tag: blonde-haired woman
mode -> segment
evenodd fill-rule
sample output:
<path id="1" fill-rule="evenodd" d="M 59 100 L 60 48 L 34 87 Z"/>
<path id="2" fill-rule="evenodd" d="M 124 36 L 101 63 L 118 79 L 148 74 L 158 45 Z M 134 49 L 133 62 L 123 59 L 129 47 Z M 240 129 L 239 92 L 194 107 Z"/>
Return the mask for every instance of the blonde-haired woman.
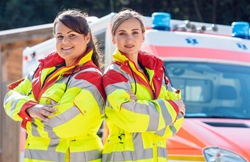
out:
<path id="1" fill-rule="evenodd" d="M 141 17 L 137 12 L 129 10 L 125 10 L 118 13 L 114 19 L 112 25 L 112 41 L 118 47 L 113 55 L 114 62 L 107 68 L 103 77 L 103 83 L 107 98 L 105 112 L 107 117 L 106 119 L 110 134 L 105 143 L 102 158 L 103 162 L 125 161 L 162 162 L 167 162 L 166 138 L 173 136 L 180 128 L 183 122 L 185 111 L 185 106 L 180 98 L 180 92 L 173 89 L 170 85 L 169 81 L 164 75 L 164 69 L 162 60 L 152 55 L 139 50 L 145 38 L 145 29 Z"/>

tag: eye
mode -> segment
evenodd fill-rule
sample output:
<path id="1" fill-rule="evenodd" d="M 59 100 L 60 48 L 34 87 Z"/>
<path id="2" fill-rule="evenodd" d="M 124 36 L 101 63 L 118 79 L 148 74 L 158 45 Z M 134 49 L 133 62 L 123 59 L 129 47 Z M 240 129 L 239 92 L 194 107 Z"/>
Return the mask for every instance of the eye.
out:
<path id="1" fill-rule="evenodd" d="M 136 31 L 135 31 L 131 34 L 135 35 L 140 33 Z"/>
<path id="2" fill-rule="evenodd" d="M 123 32 L 122 32 L 118 34 L 122 36 L 125 35 L 127 34 Z"/>
<path id="3" fill-rule="evenodd" d="M 77 35 L 73 34 L 70 34 L 70 37 L 75 37 Z"/>
<path id="4" fill-rule="evenodd" d="M 59 34 L 56 38 L 58 39 L 62 39 L 64 37 L 60 35 Z"/>

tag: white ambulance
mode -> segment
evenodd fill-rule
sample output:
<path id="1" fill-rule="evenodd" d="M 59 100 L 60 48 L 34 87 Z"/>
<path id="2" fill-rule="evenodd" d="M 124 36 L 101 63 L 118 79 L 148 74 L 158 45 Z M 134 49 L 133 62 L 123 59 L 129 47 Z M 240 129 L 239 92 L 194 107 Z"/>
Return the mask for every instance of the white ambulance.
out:
<path id="1" fill-rule="evenodd" d="M 168 21 L 165 30 L 158 30 L 157 25 L 162 26 L 161 20 L 156 20 L 157 16 L 165 13 L 157 13 L 152 17 L 142 17 L 146 28 L 146 38 L 144 43 L 142 49 L 161 58 L 164 62 L 166 69 L 166 75 L 168 76 L 173 87 L 182 91 L 182 98 L 186 106 L 186 114 L 183 126 L 175 136 L 167 140 L 168 156 L 169 162 L 189 162 L 193 161 L 222 162 L 245 162 L 250 161 L 250 39 L 245 39 L 249 34 L 249 25 L 247 29 L 247 23 L 241 22 L 234 23 L 233 27 L 229 26 L 176 20 L 171 20 L 169 15 L 165 17 Z M 105 68 L 112 62 L 112 54 L 115 48 L 111 40 L 111 23 L 116 13 L 112 13 L 89 24 L 93 34 L 98 40 L 100 47 L 104 55 Z M 27 75 L 31 70 L 35 69 L 38 64 L 37 60 L 55 50 L 55 38 L 32 47 L 26 48 L 23 52 L 23 76 Z M 104 124 L 104 126 L 104 138 L 109 134 Z"/>

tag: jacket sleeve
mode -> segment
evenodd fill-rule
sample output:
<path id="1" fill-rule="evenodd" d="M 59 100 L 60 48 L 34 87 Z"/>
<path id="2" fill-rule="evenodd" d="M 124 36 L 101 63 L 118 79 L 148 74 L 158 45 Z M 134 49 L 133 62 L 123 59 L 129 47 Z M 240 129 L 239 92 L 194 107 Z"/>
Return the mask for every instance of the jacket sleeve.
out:
<path id="1" fill-rule="evenodd" d="M 11 117 L 12 119 L 17 121 L 21 121 L 25 120 L 26 122 L 31 120 L 30 116 L 26 114 L 25 110 L 30 107 L 34 105 L 38 104 L 34 97 L 27 95 L 30 93 L 32 85 L 33 72 L 32 72 L 25 78 L 20 80 L 13 83 L 8 86 L 10 90 L 5 96 L 4 101 L 4 107 L 7 115 Z"/>
<path id="2" fill-rule="evenodd" d="M 172 124 L 175 120 L 179 112 L 178 106 L 172 101 L 163 99 L 151 100 L 139 100 L 136 102 L 130 99 L 130 97 L 127 91 L 131 91 L 131 87 L 129 83 L 127 78 L 120 73 L 114 70 L 110 70 L 104 75 L 103 80 L 104 86 L 107 97 L 105 112 L 108 118 L 115 124 L 126 131 L 131 132 L 155 132 L 160 130 Z"/>
<path id="3" fill-rule="evenodd" d="M 57 137 L 62 138 L 67 138 L 76 136 L 82 134 L 86 132 L 95 124 L 100 125 L 104 117 L 104 102 L 105 94 L 102 85 L 102 77 L 100 73 L 90 71 L 88 72 L 82 72 L 73 77 L 70 81 L 66 91 L 60 99 L 57 106 L 53 107 L 59 109 L 52 118 L 51 116 L 48 121 L 44 122 L 45 126 L 45 130 L 49 132 L 51 129 L 55 133 Z M 99 130 L 99 127 L 95 129 Z M 64 88 L 61 90 L 64 91 Z"/>
<path id="4" fill-rule="evenodd" d="M 173 123 L 168 126 L 167 126 L 162 129 L 155 132 L 155 134 L 156 134 L 163 137 L 168 138 L 172 137 L 174 135 L 178 132 L 181 127 L 183 122 L 184 122 L 184 117 L 180 111 L 176 119 Z M 177 90 L 171 86 L 169 79 L 166 76 L 164 81 L 165 87 L 163 90 L 165 99 L 175 100 L 180 99 L 181 99 L 181 91 L 179 90 Z"/>

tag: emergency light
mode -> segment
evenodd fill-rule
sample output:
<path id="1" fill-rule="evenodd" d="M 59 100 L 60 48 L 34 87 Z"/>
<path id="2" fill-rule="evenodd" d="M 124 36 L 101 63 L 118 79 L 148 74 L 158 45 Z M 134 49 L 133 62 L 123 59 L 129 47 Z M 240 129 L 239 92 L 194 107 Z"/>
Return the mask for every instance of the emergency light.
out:
<path id="1" fill-rule="evenodd" d="M 161 12 L 156 12 L 152 14 L 152 20 L 153 18 L 152 25 L 152 29 L 161 30 L 171 31 L 170 30 L 170 25 L 171 15 L 169 13 Z"/>
<path id="2" fill-rule="evenodd" d="M 247 22 L 234 22 L 231 24 L 232 28 L 232 37 L 236 37 L 245 39 L 249 39 L 249 23 Z"/>

